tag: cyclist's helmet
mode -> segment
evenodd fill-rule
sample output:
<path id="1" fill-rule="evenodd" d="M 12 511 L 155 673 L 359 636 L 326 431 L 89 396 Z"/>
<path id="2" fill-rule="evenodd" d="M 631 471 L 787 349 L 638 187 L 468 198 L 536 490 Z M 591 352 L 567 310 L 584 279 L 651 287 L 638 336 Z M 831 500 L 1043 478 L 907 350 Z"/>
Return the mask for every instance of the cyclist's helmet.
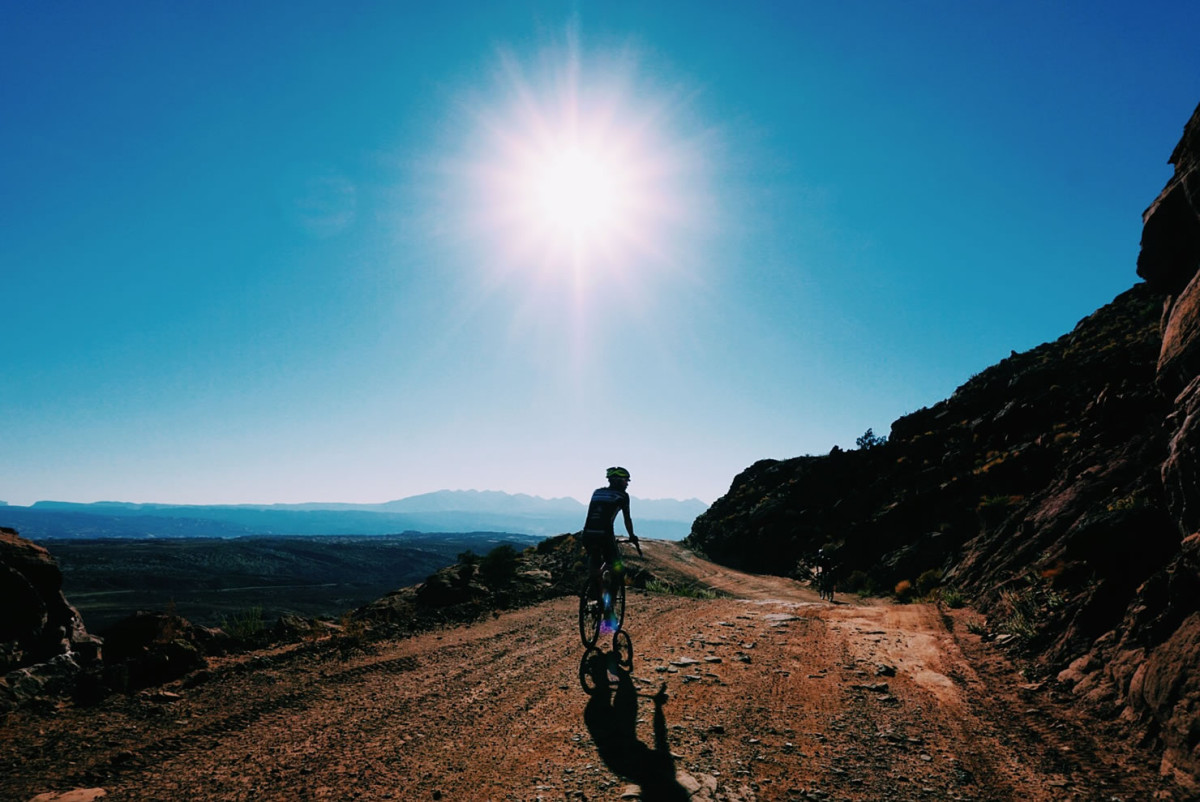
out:
<path id="1" fill-rule="evenodd" d="M 606 473 L 607 479 L 611 481 L 617 479 L 627 481 L 631 480 L 629 471 L 622 467 L 609 467 Z"/>

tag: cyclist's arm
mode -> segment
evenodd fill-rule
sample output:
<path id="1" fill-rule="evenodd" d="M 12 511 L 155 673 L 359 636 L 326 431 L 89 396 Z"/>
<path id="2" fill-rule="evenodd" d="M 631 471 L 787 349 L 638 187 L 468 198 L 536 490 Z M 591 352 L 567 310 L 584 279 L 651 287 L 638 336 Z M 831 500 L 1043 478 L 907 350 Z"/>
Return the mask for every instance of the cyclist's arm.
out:
<path id="1" fill-rule="evenodd" d="M 635 547 L 640 556 L 642 553 L 638 537 L 636 535 L 633 530 L 633 526 L 631 516 L 627 506 L 622 509 L 625 527 L 629 536 L 629 540 Z"/>

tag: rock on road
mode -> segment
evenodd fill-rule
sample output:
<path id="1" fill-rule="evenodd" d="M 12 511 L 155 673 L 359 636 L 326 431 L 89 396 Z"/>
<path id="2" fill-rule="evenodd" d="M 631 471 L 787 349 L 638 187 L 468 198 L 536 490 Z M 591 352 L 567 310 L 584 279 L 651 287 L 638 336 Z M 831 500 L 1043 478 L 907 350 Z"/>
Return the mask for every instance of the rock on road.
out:
<path id="1" fill-rule="evenodd" d="M 823 604 L 808 587 L 779 577 L 751 576 L 704 561 L 672 543 L 646 542 L 644 564 L 660 576 L 698 580 L 728 595 L 713 599 L 630 592 L 625 625 L 636 647 L 632 673 L 615 675 L 612 691 L 589 698 L 578 680 L 583 651 L 576 628 L 576 600 L 567 598 L 501 614 L 481 623 L 373 645 L 365 654 L 295 648 L 255 654 L 216 666 L 207 682 L 129 697 L 115 697 L 92 709 L 64 706 L 55 714 L 13 713 L 0 730 L 0 799 L 25 800 L 81 789 L 109 800 L 284 800 L 307 799 L 488 800 L 770 800 L 774 799 L 915 800 L 1177 799 L 1140 754 L 1103 736 L 1103 729 L 1054 701 L 1046 687 L 1025 682 L 997 652 L 931 605 L 901 605 L 845 598 Z"/>

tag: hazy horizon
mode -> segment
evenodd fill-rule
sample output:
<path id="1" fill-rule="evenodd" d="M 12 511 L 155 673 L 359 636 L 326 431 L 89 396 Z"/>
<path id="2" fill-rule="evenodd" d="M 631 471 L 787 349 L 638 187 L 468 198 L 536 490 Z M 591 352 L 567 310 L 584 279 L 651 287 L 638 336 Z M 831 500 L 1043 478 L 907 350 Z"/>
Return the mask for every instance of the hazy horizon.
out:
<path id="1" fill-rule="evenodd" d="M 1058 337 L 1134 283 L 1142 215 L 1172 172 L 1167 160 L 1200 96 L 1200 3 L 976 4 L 937 1 L 917 7 L 881 2 L 755 4 L 522 2 L 334 5 L 303 0 L 289 4 L 9 4 L 0 11 L 0 99 L 7 121 L 0 129 L 0 292 L 7 316 L 0 344 L 0 498 L 19 506 L 56 499 L 202 505 L 300 503 L 319 497 L 366 504 L 453 488 L 487 488 L 548 498 L 586 499 L 611 464 L 629 468 L 638 497 L 716 501 L 742 469 L 761 459 L 824 453 L 943 398 L 989 364 Z"/>
<path id="2" fill-rule="evenodd" d="M 184 506 L 277 506 L 325 504 L 332 505 L 365 506 L 377 506 L 442 493 L 502 493 L 509 496 L 527 496 L 537 500 L 550 502 L 568 500 L 573 501 L 581 505 L 586 505 L 588 500 L 574 496 L 547 497 L 529 493 L 471 489 L 451 489 L 443 488 L 436 491 L 376 501 L 354 502 L 313 499 L 297 502 L 240 502 L 228 505 L 218 502 L 203 503 L 148 500 L 111 499 L 98 499 L 90 501 L 81 501 L 63 498 L 43 498 L 20 504 L 7 499 L 0 499 L 0 505 L 29 507 L 38 502 L 77 504 L 118 504 Z M 698 502 L 709 507 L 709 503 L 694 497 L 681 499 L 677 498 L 654 498 L 642 497 L 631 494 L 632 500 L 650 503 L 657 502 L 677 502 L 682 504 Z"/>

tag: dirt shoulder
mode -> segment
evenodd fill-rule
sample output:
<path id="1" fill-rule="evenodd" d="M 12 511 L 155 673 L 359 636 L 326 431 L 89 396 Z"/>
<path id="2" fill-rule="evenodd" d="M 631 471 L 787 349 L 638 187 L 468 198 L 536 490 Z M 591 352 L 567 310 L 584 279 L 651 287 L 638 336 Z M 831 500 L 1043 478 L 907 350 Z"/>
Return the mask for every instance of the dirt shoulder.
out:
<path id="1" fill-rule="evenodd" d="M 583 651 L 575 625 L 576 602 L 569 597 L 502 614 L 481 623 L 373 645 L 369 651 L 349 655 L 309 645 L 215 666 L 199 683 L 172 685 L 170 693 L 110 698 L 97 708 L 11 713 L 0 728 L 0 798 L 17 800 L 79 788 L 104 788 L 108 799 L 649 799 L 960 799 L 1175 799 L 1150 767 L 1090 723 L 1073 719 L 1045 687 L 1026 685 L 1003 659 L 933 607 L 859 602 L 820 603 L 812 591 L 786 579 L 749 576 L 707 563 L 669 543 L 647 543 L 645 562 L 659 574 L 692 577 L 731 595 L 713 600 L 630 592 L 626 625 L 636 648 L 632 673 L 616 672 L 610 692 L 588 697 L 578 681 Z"/>

